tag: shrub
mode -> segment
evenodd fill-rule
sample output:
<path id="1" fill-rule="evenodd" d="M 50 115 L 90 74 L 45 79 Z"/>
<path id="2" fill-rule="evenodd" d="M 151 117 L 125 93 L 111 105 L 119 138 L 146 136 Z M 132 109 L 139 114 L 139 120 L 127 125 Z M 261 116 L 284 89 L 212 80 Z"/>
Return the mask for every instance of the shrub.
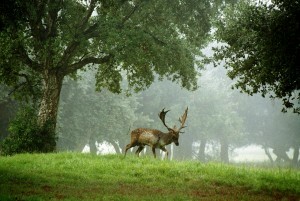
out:
<path id="1" fill-rule="evenodd" d="M 28 153 L 41 152 L 45 153 L 46 152 L 54 152 L 56 145 L 56 137 L 55 132 L 52 132 L 51 126 L 54 125 L 50 122 L 48 122 L 42 127 L 37 124 L 37 116 L 36 111 L 33 107 L 29 106 L 23 106 L 18 112 L 15 117 L 10 123 L 8 129 L 9 133 L 8 137 L 4 139 L 0 146 L 1 154 L 4 155 L 11 155 L 19 153 L 23 153 L 28 152 Z"/>

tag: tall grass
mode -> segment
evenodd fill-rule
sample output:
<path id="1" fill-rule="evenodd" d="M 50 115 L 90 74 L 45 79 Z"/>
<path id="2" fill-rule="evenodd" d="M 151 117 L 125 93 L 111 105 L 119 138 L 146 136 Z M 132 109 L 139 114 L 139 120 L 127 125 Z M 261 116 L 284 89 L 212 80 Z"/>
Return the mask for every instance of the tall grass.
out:
<path id="1" fill-rule="evenodd" d="M 300 172 L 296 170 L 283 168 L 260 168 L 228 165 L 217 163 L 209 163 L 205 164 L 193 161 L 163 161 L 149 157 L 139 157 L 127 156 L 113 155 L 99 156 L 87 154 L 73 153 L 58 153 L 56 154 L 22 154 L 9 157 L 0 157 L 0 200 L 200 200 L 272 200 L 276 199 L 295 200 L 300 199 Z"/>

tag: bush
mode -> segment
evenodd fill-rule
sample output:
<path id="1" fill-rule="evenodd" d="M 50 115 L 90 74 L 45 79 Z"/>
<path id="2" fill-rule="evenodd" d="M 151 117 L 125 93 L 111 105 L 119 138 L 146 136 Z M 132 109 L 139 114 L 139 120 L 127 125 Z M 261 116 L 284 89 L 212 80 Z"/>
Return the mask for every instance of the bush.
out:
<path id="1" fill-rule="evenodd" d="M 19 153 L 23 153 L 28 152 L 28 153 L 41 152 L 45 153 L 54 151 L 56 146 L 56 141 L 57 139 L 55 133 L 51 131 L 51 126 L 54 125 L 50 122 L 47 123 L 42 127 L 37 124 L 37 117 L 36 110 L 29 106 L 23 106 L 18 112 L 15 118 L 10 122 L 8 130 L 9 130 L 9 134 L 7 138 L 6 137 L 0 146 L 1 154 L 4 155 L 11 155 Z"/>

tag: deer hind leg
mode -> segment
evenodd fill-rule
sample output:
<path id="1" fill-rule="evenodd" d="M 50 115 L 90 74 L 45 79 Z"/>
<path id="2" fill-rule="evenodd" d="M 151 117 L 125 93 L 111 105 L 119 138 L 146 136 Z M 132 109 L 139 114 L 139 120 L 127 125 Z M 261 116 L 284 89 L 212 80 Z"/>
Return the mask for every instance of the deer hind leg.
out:
<path id="1" fill-rule="evenodd" d="M 160 147 L 160 149 L 164 151 L 166 153 L 166 157 L 165 157 L 167 160 L 168 156 L 168 152 L 166 148 L 164 147 Z"/>
<path id="2" fill-rule="evenodd" d="M 155 147 L 152 147 L 152 151 L 154 156 L 154 158 L 156 158 Z"/>
<path id="3" fill-rule="evenodd" d="M 140 151 L 141 152 L 144 148 L 144 146 L 139 146 L 135 153 L 139 158 Z"/>

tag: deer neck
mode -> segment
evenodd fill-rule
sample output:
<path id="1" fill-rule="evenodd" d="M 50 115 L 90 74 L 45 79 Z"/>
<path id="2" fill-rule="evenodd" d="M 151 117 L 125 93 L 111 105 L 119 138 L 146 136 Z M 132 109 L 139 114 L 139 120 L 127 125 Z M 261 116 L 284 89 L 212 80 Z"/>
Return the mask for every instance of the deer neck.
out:
<path id="1" fill-rule="evenodd" d="M 161 133 L 159 141 L 160 141 L 160 143 L 162 146 L 171 144 L 173 142 L 172 139 L 172 135 L 169 133 Z"/>

